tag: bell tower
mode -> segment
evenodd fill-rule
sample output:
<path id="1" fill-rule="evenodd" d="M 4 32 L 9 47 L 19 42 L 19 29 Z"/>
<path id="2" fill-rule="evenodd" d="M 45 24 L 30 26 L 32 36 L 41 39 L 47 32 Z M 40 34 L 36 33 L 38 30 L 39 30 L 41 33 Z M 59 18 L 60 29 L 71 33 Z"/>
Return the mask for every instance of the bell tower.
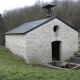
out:
<path id="1" fill-rule="evenodd" d="M 50 8 L 57 6 L 55 5 L 48 4 L 48 5 L 42 7 L 42 8 L 47 9 L 47 18 L 50 17 L 52 17 L 52 9 Z"/>

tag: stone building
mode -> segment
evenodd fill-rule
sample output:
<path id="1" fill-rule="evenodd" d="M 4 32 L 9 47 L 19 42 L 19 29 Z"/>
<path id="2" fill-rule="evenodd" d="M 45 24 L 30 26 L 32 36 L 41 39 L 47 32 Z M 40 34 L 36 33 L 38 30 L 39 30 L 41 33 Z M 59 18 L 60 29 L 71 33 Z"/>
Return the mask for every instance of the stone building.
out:
<path id="1" fill-rule="evenodd" d="M 10 31 L 5 33 L 5 47 L 9 49 L 14 55 L 18 55 L 18 56 L 23 58 L 26 62 L 26 63 L 30 63 L 34 61 L 40 62 L 43 63 L 48 63 L 52 61 L 53 60 L 58 60 L 63 61 L 68 59 L 72 56 L 73 56 L 75 52 L 78 52 L 78 31 L 64 21 L 62 20 L 58 17 L 53 17 L 49 18 L 40 20 L 27 23 L 25 23 L 22 25 Z"/>

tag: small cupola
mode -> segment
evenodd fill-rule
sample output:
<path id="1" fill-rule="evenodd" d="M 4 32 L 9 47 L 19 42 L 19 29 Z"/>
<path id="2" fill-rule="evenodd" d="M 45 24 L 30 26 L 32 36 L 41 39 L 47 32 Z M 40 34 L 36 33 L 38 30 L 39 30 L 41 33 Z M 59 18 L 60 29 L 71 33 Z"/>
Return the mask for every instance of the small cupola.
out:
<path id="1" fill-rule="evenodd" d="M 57 5 L 48 4 L 48 5 L 41 7 L 47 9 L 47 17 L 51 17 L 52 15 L 52 9 L 51 8 L 56 6 Z"/>

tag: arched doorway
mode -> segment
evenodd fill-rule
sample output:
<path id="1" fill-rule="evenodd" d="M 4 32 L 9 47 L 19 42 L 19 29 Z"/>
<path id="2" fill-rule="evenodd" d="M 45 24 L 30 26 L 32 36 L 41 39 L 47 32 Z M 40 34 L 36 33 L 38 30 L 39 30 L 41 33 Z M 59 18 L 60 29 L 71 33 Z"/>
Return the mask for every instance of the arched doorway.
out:
<path id="1" fill-rule="evenodd" d="M 60 57 L 61 49 L 61 41 L 55 41 L 53 42 L 52 43 L 52 61 L 55 60 L 56 60 L 60 61 Z"/>

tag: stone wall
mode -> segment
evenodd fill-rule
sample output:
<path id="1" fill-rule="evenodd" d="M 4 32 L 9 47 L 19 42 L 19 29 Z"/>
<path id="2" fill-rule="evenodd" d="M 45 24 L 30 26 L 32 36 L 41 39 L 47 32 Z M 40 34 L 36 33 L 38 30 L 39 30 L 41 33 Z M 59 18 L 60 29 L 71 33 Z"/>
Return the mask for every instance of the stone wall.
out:
<path id="1" fill-rule="evenodd" d="M 26 60 L 27 59 L 26 52 L 26 35 L 5 35 L 5 47 L 9 49 L 14 55 L 17 55 L 25 59 Z"/>

